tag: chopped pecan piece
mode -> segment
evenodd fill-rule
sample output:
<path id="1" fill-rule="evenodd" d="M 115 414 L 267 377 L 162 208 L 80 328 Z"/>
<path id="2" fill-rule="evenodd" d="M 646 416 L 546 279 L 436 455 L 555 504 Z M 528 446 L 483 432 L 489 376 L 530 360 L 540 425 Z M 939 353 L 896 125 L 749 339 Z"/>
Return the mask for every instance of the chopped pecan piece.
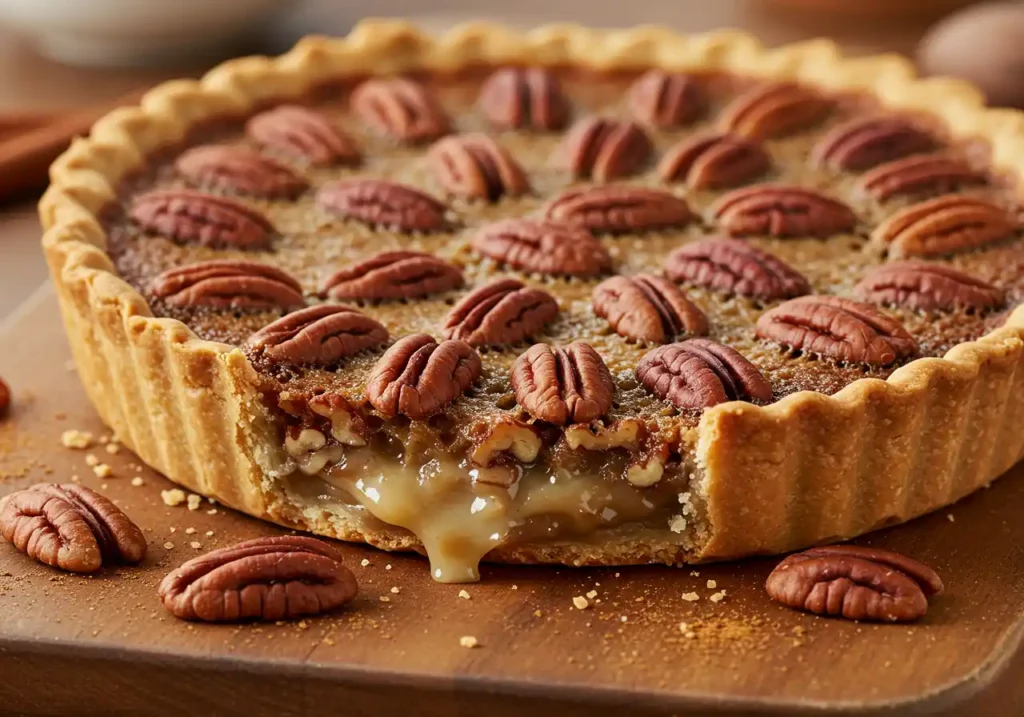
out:
<path id="1" fill-rule="evenodd" d="M 656 348 L 645 354 L 636 367 L 637 378 L 648 391 L 684 410 L 699 410 L 729 401 L 742 401 L 762 403 L 772 402 L 773 394 L 771 386 L 759 369 L 731 347 L 706 339 L 691 339 L 685 341 Z"/>
<path id="2" fill-rule="evenodd" d="M 538 332 L 558 315 L 559 307 L 554 298 L 543 290 L 528 287 L 516 279 L 501 279 L 478 288 L 467 295 L 451 309 L 446 319 L 444 334 L 446 338 L 464 341 L 472 346 L 511 344 L 524 339 Z"/>
<path id="3" fill-rule="evenodd" d="M 406 143 L 416 143 L 435 139 L 449 132 L 451 127 L 449 118 L 431 94 L 420 83 L 404 78 L 382 78 L 366 80 L 353 91 L 350 102 L 351 109 L 365 124 L 378 133 Z"/>
<path id="4" fill-rule="evenodd" d="M 734 187 L 755 179 L 769 171 L 772 165 L 770 156 L 757 142 L 739 136 L 716 132 L 695 135 L 678 143 L 665 154 L 658 166 L 657 172 L 662 181 L 669 182 L 684 181 L 692 189 L 712 189 Z"/>
<path id="5" fill-rule="evenodd" d="M 355 598 L 358 588 L 352 572 L 342 564 L 342 555 L 326 542 L 303 536 L 260 537 L 216 550 L 188 561 L 167 575 L 159 586 L 158 594 L 165 608 L 180 619 L 210 622 L 234 622 L 246 620 L 274 621 L 321 614 L 335 609 Z"/>
<path id="6" fill-rule="evenodd" d="M 314 166 L 329 166 L 357 164 L 361 159 L 361 155 L 353 139 L 321 113 L 299 105 L 282 105 L 258 114 L 246 122 L 246 134 L 258 144 L 287 156 L 307 162 Z"/>
<path id="7" fill-rule="evenodd" d="M 598 117 L 589 117 L 578 122 L 568 133 L 558 151 L 562 166 L 577 178 L 590 178 L 598 182 L 606 182 L 633 174 L 645 164 L 653 151 L 653 144 L 641 126 L 633 122 L 619 121 Z"/>
<path id="8" fill-rule="evenodd" d="M 209 188 L 263 198 L 295 198 L 307 189 L 308 183 L 288 168 L 245 148 L 221 146 L 200 146 L 187 151 L 175 161 L 175 170 L 192 184 L 202 188 Z"/>
<path id="9" fill-rule="evenodd" d="M 519 356 L 513 365 L 510 378 L 518 402 L 532 417 L 560 426 L 570 423 L 588 423 L 606 414 L 612 406 L 615 387 L 609 370 L 600 355 L 587 343 L 575 342 L 566 347 L 554 347 L 544 344 L 536 344 Z"/>
<path id="10" fill-rule="evenodd" d="M 943 155 L 914 155 L 877 166 L 862 176 L 858 183 L 859 189 L 878 201 L 884 201 L 896 196 L 905 196 L 946 193 L 967 185 L 985 183 L 985 176 L 960 159 Z"/>
<path id="11" fill-rule="evenodd" d="M 689 300 L 675 284 L 663 278 L 643 274 L 630 277 L 614 276 L 596 286 L 591 297 L 595 313 L 605 319 L 618 334 L 628 339 L 644 342 L 663 343 L 685 336 L 705 335 L 708 330 L 707 318 L 701 310 Z"/>
<path id="12" fill-rule="evenodd" d="M 883 305 L 899 306 L 928 311 L 978 310 L 994 309 L 1003 305 L 1005 300 L 1004 292 L 982 280 L 948 266 L 915 261 L 908 261 L 884 265 L 869 273 L 856 287 L 857 294 L 866 300 Z"/>
<path id="13" fill-rule="evenodd" d="M 1020 227 L 1017 219 L 1007 211 L 990 201 L 961 195 L 947 195 L 912 205 L 896 213 L 876 228 L 870 237 L 875 245 L 886 249 L 890 257 L 925 256 L 937 256 L 975 249 L 1012 238 Z"/>
<path id="14" fill-rule="evenodd" d="M 447 225 L 445 218 L 447 207 L 436 199 L 411 187 L 390 181 L 370 179 L 348 179 L 335 181 L 324 185 L 317 194 L 317 202 L 331 213 L 368 224 L 406 233 L 416 232 L 429 233 L 443 230 Z"/>
<path id="15" fill-rule="evenodd" d="M 494 128 L 505 130 L 528 129 L 547 131 L 563 129 L 568 119 L 570 110 L 569 103 L 556 77 L 546 68 L 503 68 L 493 73 L 483 84 L 478 101 L 480 110 Z"/>
<path id="16" fill-rule="evenodd" d="M 600 275 L 610 270 L 612 262 L 607 250 L 584 228 L 553 221 L 525 219 L 509 219 L 486 225 L 472 238 L 472 246 L 480 254 L 522 271 L 556 275 L 588 277 Z"/>
<path id="17" fill-rule="evenodd" d="M 666 275 L 674 281 L 705 287 L 722 293 L 746 296 L 766 301 L 794 297 L 810 293 L 810 286 L 806 278 L 778 258 L 743 241 L 724 238 L 714 238 L 688 244 L 672 252 L 666 260 Z"/>
<path id="18" fill-rule="evenodd" d="M 305 304 L 301 288 L 296 280 L 286 273 L 274 267 L 257 262 L 226 260 L 213 260 L 170 269 L 157 276 L 153 281 L 150 288 L 153 294 L 170 306 L 193 307 L 204 306 L 223 309 L 231 308 L 238 309 L 295 308 Z"/>
<path id="19" fill-rule="evenodd" d="M 147 541 L 139 527 L 114 504 L 91 489 L 75 484 L 55 484 L 41 483 L 7 495 L 0 503 L 0 534 L 20 551 L 41 562 L 71 572 L 92 573 L 103 565 L 115 562 L 135 564 L 142 561 L 146 555 Z"/>
<path id="20" fill-rule="evenodd" d="M 427 253 L 411 251 L 392 251 L 378 254 L 368 259 L 340 270 L 327 279 L 323 291 L 332 298 L 342 300 L 366 300 L 415 298 L 448 291 L 462 286 L 464 282 L 463 275 L 459 269 L 437 257 Z"/>
<path id="21" fill-rule="evenodd" d="M 671 73 L 658 69 L 650 69 L 631 86 L 629 94 L 629 105 L 633 115 L 642 122 L 656 127 L 667 128 L 682 126 L 700 117 L 706 109 L 707 104 L 704 90 L 697 78 L 681 73 Z"/>
<path id="22" fill-rule="evenodd" d="M 832 111 L 833 103 L 813 90 L 791 83 L 769 83 L 758 86 L 739 96 L 723 110 L 719 118 L 719 127 L 724 131 L 759 140 L 781 137 L 810 128 L 824 120 Z"/>
<path id="23" fill-rule="evenodd" d="M 890 161 L 936 149 L 939 143 L 932 135 L 904 117 L 884 115 L 856 118 L 838 126 L 829 132 L 817 143 L 812 151 L 812 160 L 818 165 L 841 171 L 862 171 Z"/>
<path id="24" fill-rule="evenodd" d="M 367 399 L 384 417 L 391 418 L 400 414 L 414 420 L 423 419 L 464 393 L 480 375 L 482 363 L 480 357 L 469 344 L 458 340 L 446 340 L 439 344 L 427 334 L 414 334 L 399 340 L 380 359 L 370 374 L 366 391 Z"/>
<path id="25" fill-rule="evenodd" d="M 615 234 L 640 233 L 664 228 L 685 226 L 694 216 L 685 200 L 666 191 L 642 187 L 621 185 L 567 190 L 553 200 L 546 209 L 546 218 L 582 227 L 596 233 Z"/>
<path id="26" fill-rule="evenodd" d="M 328 366 L 370 347 L 386 342 L 388 338 L 388 332 L 379 322 L 349 307 L 326 304 L 304 308 L 286 315 L 252 334 L 248 341 L 249 347 L 276 362 L 301 365 Z"/>
<path id="27" fill-rule="evenodd" d="M 516 197 L 530 192 L 528 181 L 521 167 L 507 150 L 485 134 L 468 134 L 448 137 L 440 140 L 429 149 L 428 158 L 438 181 L 444 189 L 453 195 L 469 199 L 482 199 L 494 202 L 504 196 Z"/>
<path id="28" fill-rule="evenodd" d="M 130 218 L 144 231 L 184 243 L 194 243 L 213 248 L 228 248 L 244 250 L 269 250 L 274 230 L 268 220 L 256 210 L 236 201 L 191 190 L 152 190 L 134 199 L 129 214 Z"/>
<path id="29" fill-rule="evenodd" d="M 788 301 L 762 315 L 755 326 L 757 336 L 804 352 L 821 355 L 843 362 L 888 366 L 917 353 L 917 343 L 900 323 L 884 315 L 870 305 L 843 298 L 826 296 L 805 296 Z"/>
<path id="30" fill-rule="evenodd" d="M 799 187 L 765 184 L 735 190 L 722 197 L 710 210 L 724 231 L 734 237 L 756 235 L 780 237 L 814 236 L 825 237 L 852 231 L 858 220 L 851 209 L 841 202 L 814 190 Z"/>

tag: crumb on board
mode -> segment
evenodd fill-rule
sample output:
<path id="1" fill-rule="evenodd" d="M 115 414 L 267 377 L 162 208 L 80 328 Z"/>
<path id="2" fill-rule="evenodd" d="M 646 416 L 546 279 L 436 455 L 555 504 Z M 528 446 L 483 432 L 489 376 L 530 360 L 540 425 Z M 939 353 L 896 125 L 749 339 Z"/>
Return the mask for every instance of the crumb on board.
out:
<path id="1" fill-rule="evenodd" d="M 714 579 L 709 579 L 706 584 L 707 588 L 713 590 L 717 588 L 717 583 Z"/>
<path id="2" fill-rule="evenodd" d="M 589 606 L 589 602 L 586 597 L 580 595 L 572 598 L 572 601 L 575 608 L 579 610 L 586 610 Z"/>
<path id="3" fill-rule="evenodd" d="M 175 488 L 174 489 L 164 490 L 161 491 L 161 498 L 165 505 L 172 507 L 180 505 L 186 501 L 186 494 L 181 489 Z"/>
<path id="4" fill-rule="evenodd" d="M 168 550 L 172 550 L 175 546 L 173 542 L 169 541 L 168 541 L 163 544 L 164 549 Z"/>
<path id="5" fill-rule="evenodd" d="M 194 511 L 198 510 L 200 506 L 202 501 L 202 497 L 196 494 L 189 494 L 187 498 L 187 506 L 190 511 Z"/>
<path id="6" fill-rule="evenodd" d="M 479 647 L 480 644 L 476 637 L 472 636 L 462 636 L 459 641 L 460 646 L 466 648 L 470 649 Z"/>
<path id="7" fill-rule="evenodd" d="M 83 450 L 89 448 L 93 443 L 93 436 L 91 433 L 74 429 L 64 431 L 61 435 L 61 442 L 64 447 L 76 450 Z"/>
<path id="8" fill-rule="evenodd" d="M 370 565 L 370 561 L 365 558 L 361 560 L 360 564 L 362 567 L 366 567 Z"/>
<path id="9" fill-rule="evenodd" d="M 458 597 L 467 600 L 471 599 L 471 596 L 469 592 L 464 589 L 463 589 L 458 593 Z"/>
<path id="10" fill-rule="evenodd" d="M 144 485 L 145 481 L 141 476 L 136 476 L 131 479 L 131 485 L 135 487 L 140 487 Z"/>
<path id="11" fill-rule="evenodd" d="M 111 476 L 113 472 L 110 466 L 104 463 L 100 463 L 92 467 L 93 471 L 96 476 L 100 478 L 106 478 Z"/>
<path id="12" fill-rule="evenodd" d="M 683 593 L 682 598 L 683 600 L 689 602 L 694 602 L 699 600 L 700 596 L 695 592 Z"/>

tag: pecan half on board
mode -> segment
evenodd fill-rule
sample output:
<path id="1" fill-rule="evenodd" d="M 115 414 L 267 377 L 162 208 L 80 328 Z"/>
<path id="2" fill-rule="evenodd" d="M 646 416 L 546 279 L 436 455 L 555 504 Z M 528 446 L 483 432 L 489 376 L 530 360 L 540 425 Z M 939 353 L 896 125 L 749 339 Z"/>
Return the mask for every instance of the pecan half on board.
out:
<path id="1" fill-rule="evenodd" d="M 943 592 L 943 582 L 932 569 L 917 561 L 887 550 L 845 545 L 835 545 L 815 548 L 786 557 L 769 576 L 764 586 L 770 597 L 783 605 L 821 615 L 840 616 L 848 619 L 893 622 L 913 621 L 923 616 L 928 609 L 928 598 Z"/>
<path id="2" fill-rule="evenodd" d="M 478 106 L 482 114 L 494 128 L 504 130 L 527 129 L 543 131 L 560 130 L 566 125 L 570 111 L 570 105 L 556 77 L 546 68 L 504 68 L 494 72 L 482 85 L 478 99 Z"/>
<path id="3" fill-rule="evenodd" d="M 606 182 L 634 174 L 647 162 L 653 151 L 653 144 L 640 124 L 628 121 L 620 121 L 598 117 L 588 117 L 575 124 L 568 132 L 562 144 L 556 151 L 559 165 L 577 178 L 590 178 L 597 182 Z"/>
<path id="4" fill-rule="evenodd" d="M 1008 211 L 989 201 L 961 195 L 946 195 L 912 205 L 898 212 L 877 227 L 871 235 L 871 240 L 874 245 L 887 251 L 888 255 L 895 258 L 921 256 L 925 257 L 938 256 L 976 249 L 1014 237 L 1020 227 L 1017 219 Z"/>
<path id="5" fill-rule="evenodd" d="M 449 118 L 433 96 L 420 83 L 404 78 L 385 78 L 367 80 L 358 86 L 351 95 L 350 106 L 353 112 L 369 127 L 377 133 L 405 143 L 416 143 L 435 139 L 449 132 L 451 127 Z"/>
<path id="6" fill-rule="evenodd" d="M 633 116 L 646 124 L 661 128 L 679 127 L 689 123 L 703 115 L 707 107 L 706 93 L 699 80 L 692 76 L 681 73 L 672 73 L 657 69 L 651 69 L 638 78 L 630 88 L 628 103 Z"/>
<path id="7" fill-rule="evenodd" d="M 888 366 L 899 360 L 914 356 L 918 349 L 917 342 L 898 322 L 882 314 L 871 305 L 843 298 L 827 296 L 804 296 L 786 302 L 762 315 L 756 323 L 756 336 L 803 352 L 825 356 L 841 362 Z"/>
<path id="8" fill-rule="evenodd" d="M 527 272 L 551 275 L 590 277 L 606 273 L 611 269 L 612 261 L 608 252 L 594 236 L 584 228 L 561 222 L 529 219 L 510 219 L 486 225 L 472 238 L 472 246 L 477 253 L 515 269 Z"/>
<path id="9" fill-rule="evenodd" d="M 458 268 L 431 254 L 413 251 L 393 251 L 380 253 L 365 260 L 341 269 L 328 278 L 324 286 L 324 292 L 332 298 L 342 300 L 376 300 L 417 298 L 458 288 L 464 284 L 463 275 Z"/>
<path id="10" fill-rule="evenodd" d="M 0 501 L 0 533 L 20 551 L 41 562 L 70 572 L 89 573 L 99 570 L 103 564 L 118 563 L 137 564 L 146 557 L 147 542 L 140 528 L 113 503 L 91 489 L 75 484 L 62 485 L 41 483 L 10 494 Z"/>
<path id="11" fill-rule="evenodd" d="M 214 146 L 200 146 L 187 151 L 179 157 L 175 163 L 176 172 L 195 186 L 269 199 L 292 199 L 304 192 L 308 186 L 307 182 L 287 167 L 262 156 L 256 152 L 240 147 Z"/>
<path id="12" fill-rule="evenodd" d="M 765 174 L 771 169 L 772 163 L 770 156 L 759 143 L 741 136 L 718 132 L 696 134 L 680 142 L 667 151 L 658 165 L 657 173 L 663 182 L 685 182 L 691 189 L 712 189 L 733 187 L 747 183 Z"/>
<path id="13" fill-rule="evenodd" d="M 570 423 L 588 423 L 606 414 L 612 408 L 615 386 L 609 370 L 600 355 L 588 344 L 576 341 L 565 347 L 554 347 L 544 344 L 536 344 L 518 357 L 513 365 L 510 377 L 517 401 L 527 413 L 540 420 L 560 426 Z"/>
<path id="14" fill-rule="evenodd" d="M 694 216 L 685 200 L 666 191 L 642 187 L 621 185 L 567 190 L 550 202 L 545 211 L 546 218 L 585 228 L 598 234 L 629 234 L 685 226 Z"/>
<path id="15" fill-rule="evenodd" d="M 440 231 L 446 228 L 446 206 L 434 198 L 409 186 L 384 180 L 364 179 L 349 179 L 334 181 L 324 185 L 317 194 L 317 203 L 330 213 L 370 225 L 407 233 L 417 232 L 426 233 Z"/>
<path id="16" fill-rule="evenodd" d="M 858 296 L 873 303 L 890 306 L 898 306 L 927 311 L 951 311 L 958 310 L 978 311 L 999 308 L 1005 303 L 1005 293 L 1000 289 L 976 277 L 948 266 L 917 261 L 904 261 L 884 265 L 872 271 L 859 282 L 855 289 Z"/>
<path id="17" fill-rule="evenodd" d="M 467 134 L 442 138 L 430 148 L 427 158 L 439 184 L 452 195 L 468 199 L 477 199 L 495 202 L 503 196 L 517 197 L 529 193 L 530 187 L 524 171 L 509 151 L 485 134 Z"/>
<path id="18" fill-rule="evenodd" d="M 439 343 L 427 334 L 415 334 L 399 339 L 379 360 L 370 374 L 366 390 L 367 399 L 386 419 L 402 415 L 414 420 L 422 420 L 464 393 L 481 374 L 482 363 L 478 354 L 469 344 L 458 340 L 447 340 Z"/>
<path id="19" fill-rule="evenodd" d="M 151 293 L 169 305 L 183 307 L 209 307 L 221 309 L 240 309 L 295 308 L 305 304 L 300 284 L 292 277 L 276 267 L 256 262 L 229 260 L 213 260 L 170 269 L 157 276 L 150 285 Z"/>
<path id="20" fill-rule="evenodd" d="M 359 164 L 362 156 L 353 139 L 320 112 L 298 105 L 282 105 L 253 116 L 246 124 L 245 130 L 248 137 L 265 148 L 291 158 L 303 161 L 317 167 Z"/>
<path id="21" fill-rule="evenodd" d="M 515 343 L 533 335 L 553 320 L 559 314 L 559 305 L 551 295 L 542 290 L 530 287 L 515 279 L 499 279 L 472 291 L 451 309 L 446 319 L 443 333 L 446 338 L 463 341 L 472 346 L 501 345 Z"/>
<path id="22" fill-rule="evenodd" d="M 157 190 L 141 195 L 134 200 L 129 211 L 129 218 L 145 232 L 165 237 L 180 243 L 193 243 L 212 248 L 223 248 L 243 250 L 266 250 L 270 248 L 274 230 L 270 223 L 260 212 L 239 202 L 191 190 Z"/>
<path id="23" fill-rule="evenodd" d="M 757 367 L 732 348 L 708 339 L 698 338 L 656 348 L 650 351 L 639 361 L 635 370 L 638 380 L 651 393 L 683 410 L 698 410 L 735 400 L 768 404 L 773 398 L 772 387 Z"/>
<path id="24" fill-rule="evenodd" d="M 848 121 L 829 131 L 812 149 L 811 157 L 814 164 L 840 171 L 862 171 L 890 161 L 936 149 L 940 145 L 932 135 L 906 118 L 895 116 L 869 116 Z"/>
<path id="25" fill-rule="evenodd" d="M 595 314 L 606 319 L 617 334 L 633 341 L 653 343 L 665 343 L 682 337 L 707 334 L 708 322 L 705 315 L 676 285 L 664 278 L 642 274 L 633 276 L 613 276 L 599 284 L 592 292 L 592 303 Z"/>
<path id="26" fill-rule="evenodd" d="M 158 595 L 165 608 L 179 619 L 210 622 L 235 622 L 249 620 L 276 621 L 326 613 L 351 601 L 358 592 L 357 582 L 351 571 L 343 565 L 341 554 L 326 542 L 303 536 L 282 536 L 258 538 L 216 550 L 188 561 L 167 575 L 159 586 Z"/>
<path id="27" fill-rule="evenodd" d="M 852 231 L 857 224 L 857 217 L 850 208 L 841 202 L 817 191 L 800 187 L 765 184 L 735 190 L 722 197 L 711 209 L 711 213 L 723 231 L 734 237 L 754 236 L 791 237 L 827 237 Z"/>
<path id="28" fill-rule="evenodd" d="M 721 113 L 718 120 L 719 128 L 725 131 L 758 140 L 777 138 L 811 128 L 825 119 L 831 112 L 834 106 L 831 101 L 812 90 L 790 83 L 769 83 L 755 87 L 733 100 Z"/>
<path id="29" fill-rule="evenodd" d="M 286 315 L 252 334 L 247 342 L 247 347 L 265 356 L 275 362 L 299 365 L 330 366 L 365 349 L 384 343 L 388 340 L 388 332 L 379 322 L 350 307 L 324 304 L 304 308 Z"/>
<path id="30" fill-rule="evenodd" d="M 745 296 L 765 301 L 794 297 L 810 293 L 811 288 L 805 277 L 778 258 L 743 241 L 725 238 L 713 238 L 688 244 L 672 252 L 667 258 L 665 264 L 666 275 L 673 281 L 706 288 L 726 294 Z"/>
<path id="31" fill-rule="evenodd" d="M 944 194 L 965 186 L 985 183 L 986 179 L 984 174 L 975 170 L 964 160 L 954 157 L 942 155 L 923 154 L 910 156 L 880 165 L 865 173 L 859 180 L 857 185 L 860 190 L 878 201 L 884 201 L 896 196 L 906 196 Z"/>

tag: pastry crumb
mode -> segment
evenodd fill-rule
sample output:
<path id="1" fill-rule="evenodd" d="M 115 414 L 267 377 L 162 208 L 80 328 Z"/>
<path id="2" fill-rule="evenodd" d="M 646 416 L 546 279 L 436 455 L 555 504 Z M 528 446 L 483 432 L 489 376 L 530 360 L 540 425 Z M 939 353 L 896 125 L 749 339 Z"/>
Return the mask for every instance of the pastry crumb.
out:
<path id="1" fill-rule="evenodd" d="M 202 548 L 202 544 L 200 542 L 196 541 L 192 541 L 191 543 L 190 541 L 190 547 L 197 550 Z"/>
<path id="2" fill-rule="evenodd" d="M 173 542 L 169 541 L 168 541 L 163 544 L 164 549 L 170 550 L 174 548 L 175 546 Z"/>
<path id="3" fill-rule="evenodd" d="M 392 565 L 390 564 L 386 564 L 385 567 L 385 569 L 390 571 L 392 569 Z"/>
<path id="4" fill-rule="evenodd" d="M 539 609 L 538 609 L 533 612 L 534 616 L 538 618 L 542 617 L 543 612 Z"/>
<path id="5" fill-rule="evenodd" d="M 472 598 L 471 597 L 470 593 L 464 589 L 458 593 L 458 597 L 464 599 L 468 600 Z"/>
<path id="6" fill-rule="evenodd" d="M 390 588 L 390 592 L 393 594 L 398 594 L 400 593 L 400 589 L 398 586 L 394 586 Z"/>
<path id="7" fill-rule="evenodd" d="M 683 593 L 682 598 L 683 600 L 689 602 L 694 602 L 699 600 L 700 596 L 695 592 Z"/>
<path id="8" fill-rule="evenodd" d="M 459 641 L 460 646 L 470 649 L 479 647 L 480 644 L 476 637 L 472 636 L 462 636 Z"/>
<path id="9" fill-rule="evenodd" d="M 190 535 L 194 534 L 198 531 L 193 527 L 189 527 L 184 530 L 185 534 Z"/>
<path id="10" fill-rule="evenodd" d="M 135 487 L 139 487 L 144 485 L 144 480 L 141 476 L 136 476 L 131 479 L 131 485 Z"/>
<path id="11" fill-rule="evenodd" d="M 119 453 L 121 448 L 119 444 L 114 442 L 106 444 L 105 449 L 108 454 L 115 455 Z"/>
<path id="12" fill-rule="evenodd" d="M 89 448 L 93 443 L 93 437 L 91 433 L 74 429 L 64 431 L 61 435 L 61 442 L 64 447 L 76 450 L 83 450 Z"/>
<path id="13" fill-rule="evenodd" d="M 680 534 L 686 531 L 687 521 L 685 517 L 681 515 L 676 515 L 669 519 L 669 528 L 674 533 Z"/>
<path id="14" fill-rule="evenodd" d="M 161 491 L 161 498 L 165 505 L 172 507 L 180 505 L 186 501 L 186 495 L 183 490 L 176 488 L 173 489 Z"/>
<path id="15" fill-rule="evenodd" d="M 511 587 L 511 590 L 518 590 L 518 586 L 515 584 L 514 583 Z"/>
<path id="16" fill-rule="evenodd" d="M 206 537 L 213 537 L 215 533 L 214 532 L 213 530 L 207 530 L 205 534 Z"/>
<path id="17" fill-rule="evenodd" d="M 94 467 L 98 465 L 100 461 L 95 454 L 89 454 L 85 455 L 85 461 L 86 465 L 90 467 Z"/>
<path id="18" fill-rule="evenodd" d="M 714 603 L 718 603 L 725 599 L 726 593 L 725 589 L 711 595 L 709 599 Z"/>
<path id="19" fill-rule="evenodd" d="M 582 596 L 573 596 L 572 600 L 574 607 L 579 610 L 584 610 L 589 607 L 589 603 L 586 597 Z"/>
<path id="20" fill-rule="evenodd" d="M 586 593 L 586 598 L 593 600 L 593 599 L 597 597 L 598 593 L 597 590 L 592 590 Z"/>
<path id="21" fill-rule="evenodd" d="M 202 497 L 196 494 L 189 494 L 187 497 L 187 506 L 189 510 L 194 511 L 198 510 L 200 506 L 202 501 Z"/>
<path id="22" fill-rule="evenodd" d="M 390 602 L 390 597 L 383 595 L 379 597 L 379 601 L 383 603 L 386 603 Z"/>
<path id="23" fill-rule="evenodd" d="M 955 522 L 955 516 L 951 513 L 950 513 L 946 515 L 947 520 L 950 522 Z"/>
<path id="24" fill-rule="evenodd" d="M 370 561 L 369 560 L 365 558 L 361 560 L 360 564 L 362 567 L 366 567 L 370 565 Z"/>
<path id="25" fill-rule="evenodd" d="M 100 478 L 106 478 L 111 476 L 113 472 L 110 466 L 104 463 L 100 463 L 93 467 L 93 471 L 96 476 Z"/>
<path id="26" fill-rule="evenodd" d="M 708 579 L 706 585 L 708 589 L 716 589 L 717 587 L 717 582 L 712 579 Z"/>

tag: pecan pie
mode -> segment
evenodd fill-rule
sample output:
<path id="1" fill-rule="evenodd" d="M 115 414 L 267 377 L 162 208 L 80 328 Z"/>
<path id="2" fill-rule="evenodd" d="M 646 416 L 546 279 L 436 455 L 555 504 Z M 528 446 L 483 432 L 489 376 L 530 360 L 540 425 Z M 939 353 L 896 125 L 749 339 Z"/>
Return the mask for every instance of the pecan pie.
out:
<path id="1" fill-rule="evenodd" d="M 1020 218 L 1024 115 L 984 108 L 974 88 L 948 80 L 917 80 L 907 62 L 892 57 L 845 60 L 825 41 L 767 50 L 736 32 L 683 38 L 664 30 L 599 31 L 559 25 L 519 35 L 498 27 L 469 24 L 433 40 L 400 23 L 371 23 L 343 39 L 308 39 L 283 57 L 232 60 L 197 81 L 170 82 L 102 120 L 57 163 L 41 207 L 47 253 L 79 372 L 102 417 L 141 458 L 185 487 L 255 516 L 318 534 L 428 554 L 437 580 L 475 580 L 480 560 L 577 564 L 682 563 L 786 551 L 856 535 L 937 509 L 996 479 L 1024 452 L 1024 246 Z"/>

